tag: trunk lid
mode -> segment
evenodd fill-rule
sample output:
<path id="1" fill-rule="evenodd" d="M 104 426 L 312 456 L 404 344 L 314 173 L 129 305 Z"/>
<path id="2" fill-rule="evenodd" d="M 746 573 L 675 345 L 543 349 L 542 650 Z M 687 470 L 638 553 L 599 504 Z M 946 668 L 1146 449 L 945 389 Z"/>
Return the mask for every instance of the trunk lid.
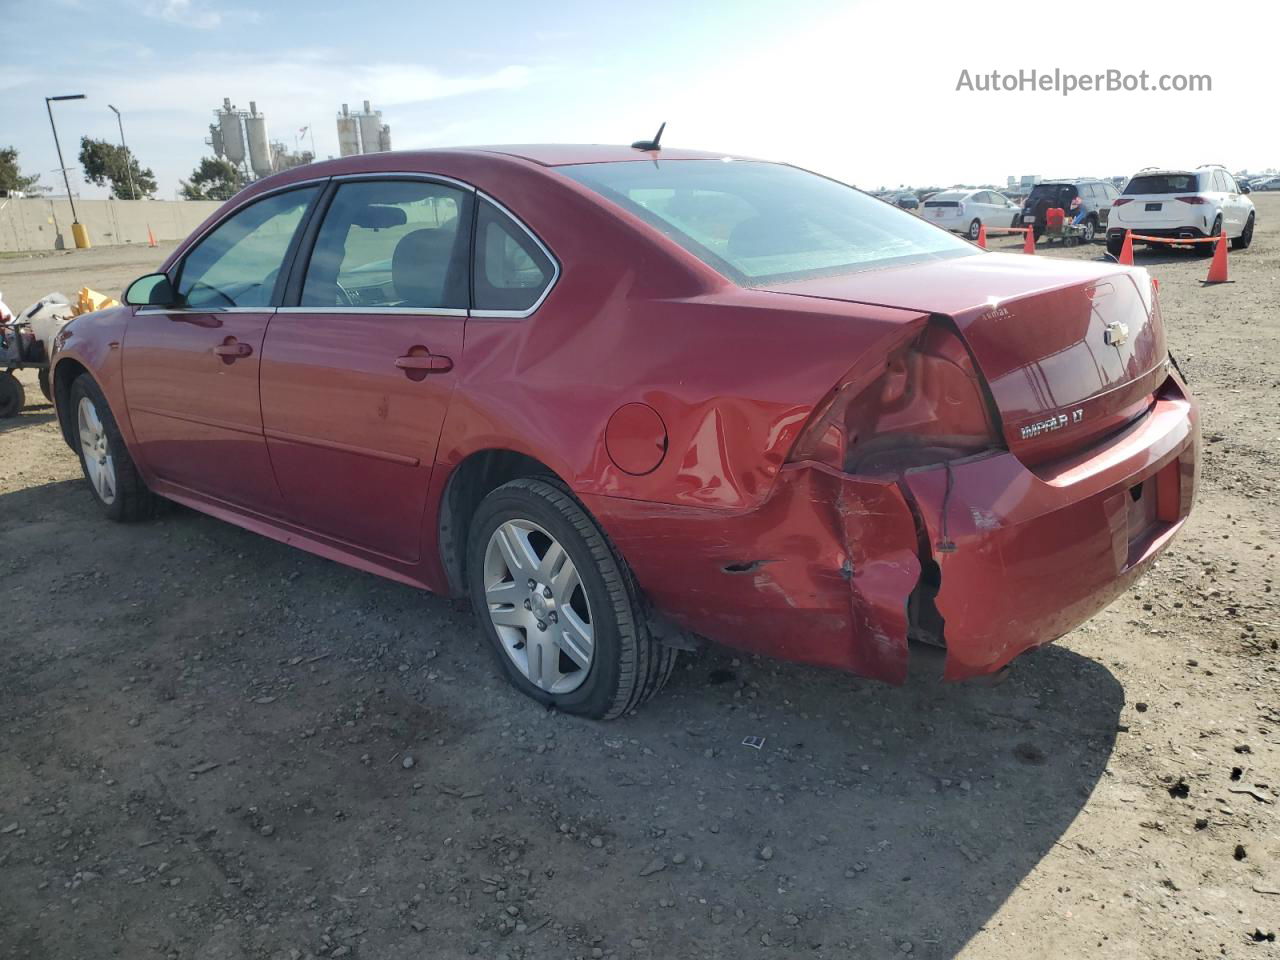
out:
<path id="1" fill-rule="evenodd" d="M 771 292 L 925 311 L 951 317 L 991 390 L 1009 449 L 1029 465 L 1066 455 L 1116 430 L 1149 409 L 1154 391 L 1165 380 L 1167 349 L 1159 311 L 1146 270 L 1114 265 L 1000 254 L 981 254 L 908 266 L 770 285 Z"/>

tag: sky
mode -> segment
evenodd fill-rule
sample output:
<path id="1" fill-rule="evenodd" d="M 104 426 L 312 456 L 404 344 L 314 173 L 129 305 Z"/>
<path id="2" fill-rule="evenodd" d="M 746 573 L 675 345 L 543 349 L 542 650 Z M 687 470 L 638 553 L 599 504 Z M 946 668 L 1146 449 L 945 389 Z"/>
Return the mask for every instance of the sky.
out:
<path id="1" fill-rule="evenodd" d="M 1125 176 L 1142 167 L 1218 162 L 1254 173 L 1280 166 L 1279 82 L 1269 52 L 1280 33 L 1280 7 L 1273 0 L 1140 4 L 1078 0 L 1061 4 L 972 0 L 966 3 L 721 0 L 631 2 L 472 0 L 468 3 L 298 0 L 0 0 L 0 146 L 16 146 L 22 169 L 63 192 L 43 97 L 83 92 L 88 99 L 53 105 L 74 192 L 103 197 L 108 190 L 85 183 L 76 160 L 80 136 L 119 140 L 112 104 L 122 110 L 126 143 L 159 180 L 158 198 L 169 198 L 210 148 L 202 142 L 224 96 L 243 109 L 254 99 L 272 137 L 292 145 L 299 128 L 311 126 L 320 159 L 338 154 L 335 118 L 340 105 L 370 100 L 390 126 L 394 149 L 529 142 L 631 143 L 667 122 L 664 144 L 791 162 L 867 188 L 1004 182 L 1007 176 Z M 964 76 L 1056 69 L 1081 75 L 1115 69 L 1127 74 L 1209 74 L 1211 92 L 1074 92 L 957 90 Z"/>

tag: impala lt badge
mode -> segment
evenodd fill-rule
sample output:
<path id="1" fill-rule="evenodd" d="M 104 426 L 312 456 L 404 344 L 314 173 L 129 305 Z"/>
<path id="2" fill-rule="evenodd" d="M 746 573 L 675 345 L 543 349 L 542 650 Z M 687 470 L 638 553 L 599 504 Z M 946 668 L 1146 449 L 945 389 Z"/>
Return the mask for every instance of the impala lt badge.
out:
<path id="1" fill-rule="evenodd" d="M 1129 332 L 1127 325 L 1120 321 L 1114 321 L 1107 323 L 1104 333 L 1104 340 L 1107 345 L 1118 347 L 1122 345 L 1127 341 Z"/>
<path id="2" fill-rule="evenodd" d="M 1066 413 L 1053 416 L 1041 421 L 1020 427 L 1020 437 L 1024 440 L 1032 438 L 1048 432 L 1056 431 L 1070 425 L 1080 424 L 1084 418 L 1084 408 L 1077 408 Z"/>

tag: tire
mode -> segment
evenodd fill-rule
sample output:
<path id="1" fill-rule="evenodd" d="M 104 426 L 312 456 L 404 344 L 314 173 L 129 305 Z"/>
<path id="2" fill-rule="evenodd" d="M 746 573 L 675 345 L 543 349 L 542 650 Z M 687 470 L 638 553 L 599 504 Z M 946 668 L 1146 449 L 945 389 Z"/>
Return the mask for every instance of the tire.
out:
<path id="1" fill-rule="evenodd" d="M 613 719 L 639 706 L 662 688 L 674 668 L 677 650 L 658 643 L 650 634 L 635 584 L 626 566 L 596 524 L 572 496 L 552 480 L 517 479 L 494 490 L 480 504 L 470 526 L 467 555 L 467 583 L 477 617 L 501 671 L 515 687 L 529 697 L 567 713 L 603 720 Z M 585 644 L 571 640 L 572 633 L 585 638 L 584 624 L 590 631 L 590 650 L 583 665 Z"/>
<path id="2" fill-rule="evenodd" d="M 1215 243 L 1193 245 L 1201 256 L 1210 256 L 1216 251 L 1217 241 L 1221 234 L 1222 228 L 1222 218 L 1219 214 L 1215 219 L 1209 235 L 1215 239 Z"/>
<path id="3" fill-rule="evenodd" d="M 1231 240 L 1231 249 L 1236 250 L 1241 250 L 1246 249 L 1251 245 L 1255 219 L 1254 214 L 1251 213 L 1240 236 Z"/>
<path id="4" fill-rule="evenodd" d="M 25 390 L 21 382 L 10 373 L 0 370 L 0 419 L 6 419 L 16 417 L 23 409 L 25 405 Z"/>
<path id="5" fill-rule="evenodd" d="M 50 384 L 49 375 L 49 369 L 47 367 L 38 369 L 38 383 L 41 391 L 47 401 L 52 403 L 53 399 Z"/>
<path id="6" fill-rule="evenodd" d="M 968 230 L 968 238 L 975 243 L 978 240 L 981 228 L 981 223 L 979 219 L 975 218 L 970 224 Z"/>
<path id="7" fill-rule="evenodd" d="M 1033 233 L 1034 239 L 1038 242 L 1042 237 L 1045 231 L 1045 227 L 1041 226 L 1033 226 Z"/>
<path id="8" fill-rule="evenodd" d="M 1109 235 L 1106 240 L 1106 245 L 1107 253 L 1114 257 L 1118 258 L 1123 249 L 1124 235 L 1121 234 L 1113 237 Z"/>
<path id="9" fill-rule="evenodd" d="M 1091 216 L 1086 219 L 1083 225 L 1083 233 L 1080 241 L 1085 244 L 1089 244 L 1093 242 L 1097 231 L 1097 219 Z"/>
<path id="10" fill-rule="evenodd" d="M 119 522 L 129 522 L 149 519 L 155 516 L 158 499 L 143 482 L 129 453 L 101 389 L 88 375 L 81 375 L 72 383 L 69 393 L 68 415 L 84 473 L 92 494 L 109 519 Z M 96 454 L 99 458 L 96 470 L 91 458 Z"/>

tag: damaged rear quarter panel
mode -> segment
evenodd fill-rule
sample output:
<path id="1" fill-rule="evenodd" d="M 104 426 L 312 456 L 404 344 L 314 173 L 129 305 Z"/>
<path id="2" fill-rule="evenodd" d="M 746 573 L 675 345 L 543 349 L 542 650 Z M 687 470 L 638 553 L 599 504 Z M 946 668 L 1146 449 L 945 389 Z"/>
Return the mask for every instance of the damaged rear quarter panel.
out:
<path id="1" fill-rule="evenodd" d="M 728 645 L 763 654 L 839 668 L 893 683 L 904 681 L 907 667 L 907 601 L 920 576 L 915 521 L 896 482 L 853 478 L 811 463 L 784 466 L 769 499 L 757 511 L 730 513 L 597 496 L 584 497 L 587 507 L 602 521 L 654 604 L 680 626 Z"/>

